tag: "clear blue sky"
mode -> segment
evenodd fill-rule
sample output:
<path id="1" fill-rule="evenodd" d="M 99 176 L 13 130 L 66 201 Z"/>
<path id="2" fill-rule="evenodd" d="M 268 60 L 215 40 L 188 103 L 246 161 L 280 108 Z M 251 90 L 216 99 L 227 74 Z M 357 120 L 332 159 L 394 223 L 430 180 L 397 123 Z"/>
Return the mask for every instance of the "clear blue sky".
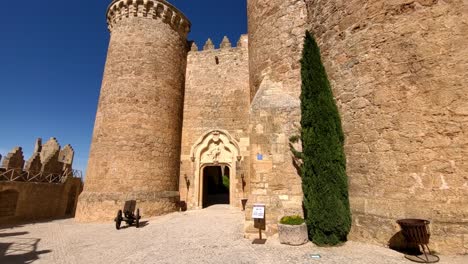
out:
<path id="1" fill-rule="evenodd" d="M 36 138 L 41 137 L 45 143 L 50 137 L 56 137 L 61 145 L 70 144 L 75 148 L 75 158 L 74 167 L 85 172 L 88 156 L 109 37 L 105 20 L 105 11 L 111 0 L 77 0 L 73 1 L 53 0 L 41 1 L 31 0 L 3 1 L 0 19 L 0 103 L 1 110 L 0 125 L 0 152 L 4 157 L 14 146 L 22 146 L 26 160 L 31 156 Z M 235 46 L 240 35 L 247 32 L 246 0 L 173 0 L 169 2 L 181 10 L 192 22 L 192 31 L 188 39 L 196 41 L 200 48 L 210 36 L 217 46 L 226 34 Z"/>

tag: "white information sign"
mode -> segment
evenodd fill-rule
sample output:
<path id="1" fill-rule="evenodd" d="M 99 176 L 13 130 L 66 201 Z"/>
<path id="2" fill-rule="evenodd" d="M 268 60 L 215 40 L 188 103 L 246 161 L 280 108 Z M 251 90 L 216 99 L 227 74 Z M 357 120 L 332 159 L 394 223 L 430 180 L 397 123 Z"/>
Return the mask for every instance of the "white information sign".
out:
<path id="1" fill-rule="evenodd" d="M 265 217 L 265 205 L 263 204 L 254 204 L 253 207 L 252 218 L 255 219 L 264 219 Z"/>

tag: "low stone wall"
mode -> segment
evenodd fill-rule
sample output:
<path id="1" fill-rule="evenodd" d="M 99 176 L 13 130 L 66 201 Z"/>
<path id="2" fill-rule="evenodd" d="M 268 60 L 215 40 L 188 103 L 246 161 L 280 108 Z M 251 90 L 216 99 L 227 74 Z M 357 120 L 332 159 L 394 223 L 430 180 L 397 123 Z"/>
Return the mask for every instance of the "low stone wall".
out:
<path id="1" fill-rule="evenodd" d="M 75 212 L 78 196 L 82 190 L 82 183 L 80 179 L 76 178 L 70 178 L 63 184 L 36 183 L 28 182 L 0 182 L 0 224 L 12 224 L 24 221 L 32 221 L 55 218 L 69 217 L 73 217 Z"/>

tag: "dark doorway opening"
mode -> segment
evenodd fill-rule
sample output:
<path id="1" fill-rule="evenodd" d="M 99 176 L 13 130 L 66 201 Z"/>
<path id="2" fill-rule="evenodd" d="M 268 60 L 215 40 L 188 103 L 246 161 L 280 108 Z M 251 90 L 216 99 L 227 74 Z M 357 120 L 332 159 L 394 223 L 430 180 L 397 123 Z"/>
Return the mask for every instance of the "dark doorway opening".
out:
<path id="1" fill-rule="evenodd" d="M 217 204 L 230 204 L 230 193 L 229 189 L 230 185 L 230 181 L 229 174 L 230 176 L 230 171 L 229 167 L 225 166 L 208 166 L 203 169 L 203 208 L 209 207 L 209 206 Z"/>
<path id="2" fill-rule="evenodd" d="M 69 191 L 68 195 L 68 199 L 66 211 L 66 216 L 69 216 L 74 217 L 75 211 L 76 198 L 77 190 L 76 186 L 73 186 Z"/>

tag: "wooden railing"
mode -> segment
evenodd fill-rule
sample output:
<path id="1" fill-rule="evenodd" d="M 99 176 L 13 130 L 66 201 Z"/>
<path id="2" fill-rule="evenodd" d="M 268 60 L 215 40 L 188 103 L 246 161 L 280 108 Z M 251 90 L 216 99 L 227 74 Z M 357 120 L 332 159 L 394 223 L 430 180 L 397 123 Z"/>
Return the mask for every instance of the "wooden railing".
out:
<path id="1" fill-rule="evenodd" d="M 36 173 L 32 173 L 18 169 L 8 169 L 8 170 L 0 168 L 0 181 L 17 182 L 27 182 L 46 183 L 63 184 L 70 177 L 78 178 L 82 179 L 82 175 L 81 171 L 75 170 L 66 170 L 61 174 L 42 172 Z"/>

